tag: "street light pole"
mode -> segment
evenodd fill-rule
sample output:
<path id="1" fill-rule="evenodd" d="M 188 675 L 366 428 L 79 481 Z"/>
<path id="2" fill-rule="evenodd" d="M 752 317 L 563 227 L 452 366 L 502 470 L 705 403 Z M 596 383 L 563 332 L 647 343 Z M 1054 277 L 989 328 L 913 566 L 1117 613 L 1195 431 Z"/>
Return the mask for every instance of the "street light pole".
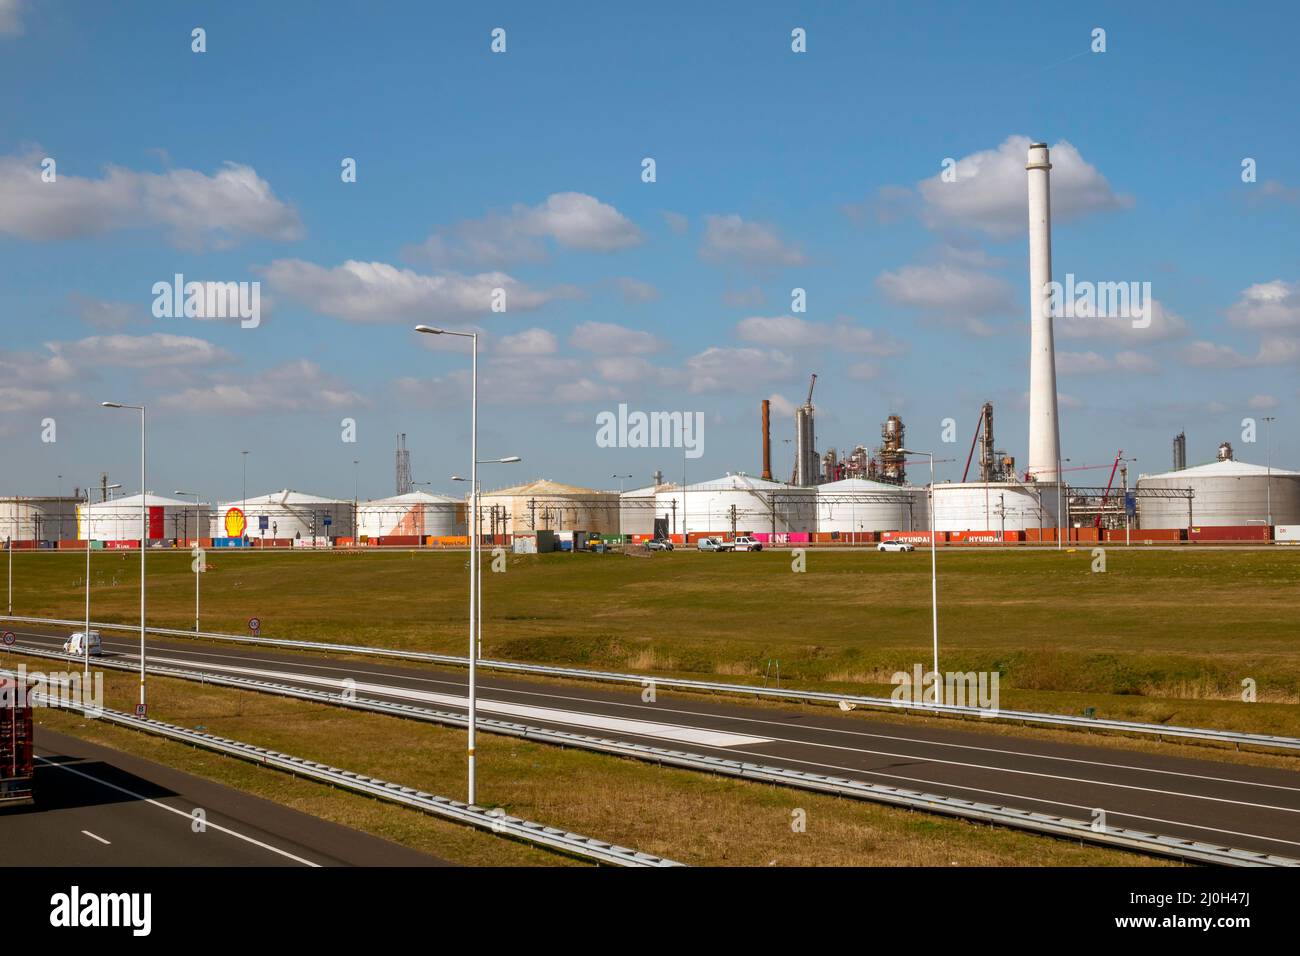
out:
<path id="1" fill-rule="evenodd" d="M 197 634 L 200 629 L 200 583 L 201 569 L 205 567 L 205 559 L 198 559 L 199 563 L 195 567 L 195 620 L 194 630 Z M 198 493 L 178 490 L 172 494 L 183 497 L 195 497 L 196 531 L 195 546 L 201 549 L 199 529 L 200 525 L 200 502 Z"/>
<path id="2" fill-rule="evenodd" d="M 1266 456 L 1267 460 L 1266 471 L 1266 480 L 1267 522 L 1270 529 L 1273 525 L 1273 517 L 1271 507 L 1271 424 L 1276 418 L 1272 416 L 1268 416 L 1263 419 L 1266 425 Z M 1271 529 L 1268 536 L 1272 537 Z"/>
<path id="3" fill-rule="evenodd" d="M 140 551 L 141 562 L 140 573 L 140 661 L 139 684 L 139 709 L 142 717 L 146 707 L 146 557 L 148 537 L 147 482 L 146 458 L 147 438 L 146 406 L 112 402 L 101 402 L 102 407 L 132 409 L 140 411 L 141 433 L 141 528 Z"/>
<path id="4" fill-rule="evenodd" d="M 454 332 L 419 324 L 415 331 L 438 335 L 446 334 L 470 338 L 472 355 L 471 434 L 471 513 L 469 525 L 470 535 L 470 581 L 467 743 L 467 801 L 472 807 L 476 799 L 476 780 L 475 767 L 477 644 L 476 640 L 478 568 L 479 553 L 477 530 L 474 519 L 478 507 L 477 471 L 477 333 Z"/>
<path id="5" fill-rule="evenodd" d="M 930 487 L 930 532 L 932 564 L 932 628 L 933 650 L 933 669 L 935 676 L 935 704 L 940 703 L 943 684 L 939 669 L 937 599 L 937 559 L 935 507 L 936 499 L 935 471 L 934 466 L 934 453 L 917 451 L 906 449 L 899 449 L 899 453 L 905 455 L 924 455 L 929 457 L 931 478 Z"/>

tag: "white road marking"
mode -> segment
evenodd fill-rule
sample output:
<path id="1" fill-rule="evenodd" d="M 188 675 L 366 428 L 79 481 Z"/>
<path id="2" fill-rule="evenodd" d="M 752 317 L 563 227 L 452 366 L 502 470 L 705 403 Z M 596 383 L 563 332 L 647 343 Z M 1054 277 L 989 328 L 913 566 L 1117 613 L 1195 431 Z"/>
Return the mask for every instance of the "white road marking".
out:
<path id="1" fill-rule="evenodd" d="M 37 755 L 36 759 L 52 767 L 69 772 L 172 813 L 190 820 L 192 815 L 180 809 L 134 792 L 125 788 L 64 764 L 52 761 Z M 309 867 L 319 868 L 320 864 L 298 856 L 237 831 L 224 827 L 209 820 L 205 826 Z"/>
<path id="2" fill-rule="evenodd" d="M 477 708 L 485 712 L 581 727 L 720 748 L 755 745 L 771 742 L 768 738 L 635 719 L 615 717 L 520 704 L 478 697 Z M 337 689 L 345 687 L 358 691 L 464 709 L 468 706 L 468 697 L 422 691 L 391 685 L 354 682 L 345 683 L 337 679 L 268 669 L 235 667 L 230 665 L 205 664 L 208 669 L 299 682 Z M 156 663 L 187 664 L 185 661 L 155 657 L 149 658 Z"/>
<path id="3" fill-rule="evenodd" d="M 104 845 L 111 845 L 110 841 L 99 836 L 87 830 L 82 829 L 81 833 L 99 842 Z"/>
<path id="4" fill-rule="evenodd" d="M 981 745 L 964 744 L 810 724 L 807 729 L 847 736 L 889 740 L 918 745 L 978 751 L 987 753 L 1125 770 L 1267 789 L 1300 792 L 1300 787 L 1237 778 L 1203 774 L 1041 753 L 1028 750 L 1004 749 Z M 755 724 L 775 726 L 788 730 L 793 729 L 785 721 L 760 719 L 755 717 L 719 714 L 668 707 L 662 704 L 651 706 L 628 702 L 602 701 L 607 704 L 623 708 Z M 200 658 L 213 657 L 238 660 L 259 661 L 256 657 L 226 653 L 170 649 L 168 653 L 183 654 Z M 313 669 L 392 678 L 389 673 L 312 663 Z M 531 696 L 588 703 L 589 698 L 511 688 L 512 693 Z M 780 743 L 798 743 L 825 748 L 855 750 L 860 748 L 844 747 L 808 740 L 777 737 L 764 739 Z M 413 674 L 400 678 L 425 683 L 460 686 L 457 682 Z M 936 762 L 949 762 L 914 754 L 897 755 L 884 752 L 862 750 L 863 753 L 899 756 Z M 126 644 L 123 656 L 130 658 L 129 648 L 134 645 Z M 203 659 L 203 666 L 219 667 Z"/>

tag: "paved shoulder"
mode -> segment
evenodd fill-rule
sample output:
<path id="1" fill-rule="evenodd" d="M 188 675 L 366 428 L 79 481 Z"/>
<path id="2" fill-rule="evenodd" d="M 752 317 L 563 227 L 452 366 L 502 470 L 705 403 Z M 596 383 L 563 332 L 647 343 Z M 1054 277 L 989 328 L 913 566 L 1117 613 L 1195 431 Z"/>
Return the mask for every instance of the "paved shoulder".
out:
<path id="1" fill-rule="evenodd" d="M 435 857 L 154 762 L 40 727 L 36 728 L 36 805 L 0 811 L 0 842 L 12 862 L 40 866 L 420 866 L 447 865 Z"/>

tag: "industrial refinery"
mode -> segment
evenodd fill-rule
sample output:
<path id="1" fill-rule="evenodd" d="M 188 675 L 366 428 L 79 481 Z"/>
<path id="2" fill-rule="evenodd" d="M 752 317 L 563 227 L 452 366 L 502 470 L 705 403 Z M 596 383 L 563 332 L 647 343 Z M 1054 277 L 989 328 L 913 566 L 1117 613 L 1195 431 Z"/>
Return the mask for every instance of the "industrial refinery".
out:
<path id="1" fill-rule="evenodd" d="M 1131 479 L 1122 450 L 1117 453 L 1104 486 L 1070 481 L 1069 472 L 1102 466 L 1071 465 L 1062 457 L 1053 322 L 1048 302 L 1052 271 L 1050 156 L 1047 144 L 1033 143 L 1026 155 L 1030 302 L 1028 445 L 1025 468 L 995 440 L 993 403 L 980 406 L 960 482 L 908 482 L 925 458 L 908 454 L 905 421 L 895 412 L 882 417 L 877 445 L 818 451 L 815 372 L 792 419 L 793 466 L 789 482 L 773 479 L 771 401 L 760 401 L 761 467 L 758 478 L 739 470 L 708 480 L 674 485 L 657 472 L 650 485 L 615 492 L 541 479 L 481 492 L 476 528 L 496 541 L 551 531 L 633 544 L 658 538 L 688 542 L 696 537 L 752 535 L 770 544 L 862 544 L 888 535 L 927 541 L 932 528 L 938 543 L 1019 543 L 1114 540 L 1151 542 L 1264 541 L 1293 538 L 1300 523 L 1300 472 L 1235 460 L 1231 443 L 1220 443 L 1215 460 L 1188 468 L 1185 432 L 1173 439 L 1173 469 Z M 149 542 L 207 541 L 225 547 L 331 547 L 337 545 L 464 546 L 468 538 L 468 498 L 414 491 L 406 434 L 397 436 L 394 497 L 361 502 L 288 489 L 214 504 L 155 495 L 110 498 L 106 475 L 99 501 L 40 496 L 0 498 L 0 527 L 13 548 L 92 541 L 98 546 L 137 547 L 145 525 Z"/>

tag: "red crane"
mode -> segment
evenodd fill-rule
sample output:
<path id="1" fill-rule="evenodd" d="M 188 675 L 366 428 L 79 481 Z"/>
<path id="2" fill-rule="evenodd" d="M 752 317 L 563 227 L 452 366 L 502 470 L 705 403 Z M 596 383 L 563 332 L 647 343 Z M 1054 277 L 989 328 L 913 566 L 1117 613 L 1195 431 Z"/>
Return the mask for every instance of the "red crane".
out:
<path id="1" fill-rule="evenodd" d="M 1094 520 L 1094 527 L 1100 528 L 1103 514 L 1106 506 L 1119 464 L 1122 458 L 1122 448 L 1117 453 L 1106 488 L 1098 513 Z"/>

